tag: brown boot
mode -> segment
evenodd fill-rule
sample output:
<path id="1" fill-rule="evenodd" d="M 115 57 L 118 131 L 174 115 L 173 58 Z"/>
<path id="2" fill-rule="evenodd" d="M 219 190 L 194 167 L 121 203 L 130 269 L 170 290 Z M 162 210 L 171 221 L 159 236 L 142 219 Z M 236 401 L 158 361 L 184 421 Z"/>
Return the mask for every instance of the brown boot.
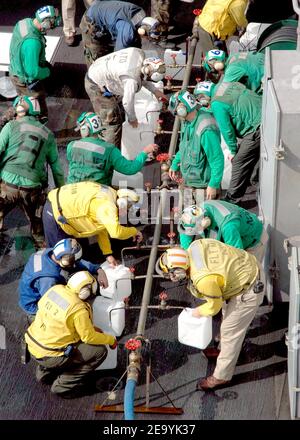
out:
<path id="1" fill-rule="evenodd" d="M 218 348 L 213 347 L 209 347 L 207 348 L 202 350 L 203 354 L 205 355 L 208 360 L 216 360 L 219 355 L 220 351 Z"/>
<path id="2" fill-rule="evenodd" d="M 228 380 L 220 380 L 216 378 L 213 376 L 208 376 L 208 377 L 201 379 L 197 384 L 196 389 L 205 391 L 214 390 L 218 388 L 220 388 L 227 385 L 230 381 Z"/>

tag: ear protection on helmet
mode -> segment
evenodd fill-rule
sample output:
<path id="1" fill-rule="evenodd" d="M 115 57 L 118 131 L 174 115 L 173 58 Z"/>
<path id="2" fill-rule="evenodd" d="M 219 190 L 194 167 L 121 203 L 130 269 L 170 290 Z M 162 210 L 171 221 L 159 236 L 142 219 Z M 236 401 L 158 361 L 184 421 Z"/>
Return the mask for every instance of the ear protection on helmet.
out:
<path id="1" fill-rule="evenodd" d="M 140 36 L 145 36 L 146 34 L 146 26 L 142 26 L 140 27 L 139 27 L 137 31 Z"/>
<path id="2" fill-rule="evenodd" d="M 89 298 L 92 294 L 95 295 L 97 291 L 97 282 L 95 278 L 87 271 L 79 271 L 72 275 L 68 281 L 67 286 L 77 294 L 80 299 L 85 300 Z"/>
<path id="3" fill-rule="evenodd" d="M 160 58 L 158 57 L 152 57 L 144 59 L 141 69 L 141 73 L 148 77 L 148 79 L 153 80 L 151 81 L 157 82 L 163 79 L 166 72 L 166 69 L 164 61 Z"/>
<path id="4" fill-rule="evenodd" d="M 60 266 L 64 268 L 68 267 L 72 267 L 74 265 L 75 261 L 79 260 L 82 256 L 82 249 L 80 244 L 74 239 L 69 238 L 65 239 L 59 241 L 53 248 L 53 254 L 58 261 Z"/>
<path id="5" fill-rule="evenodd" d="M 88 299 L 93 293 L 95 296 L 97 287 L 96 285 L 96 290 L 93 286 L 95 285 L 91 284 L 89 285 L 87 285 L 80 289 L 78 296 L 81 300 L 85 300 Z"/>
<path id="6" fill-rule="evenodd" d="M 140 36 L 146 36 L 146 35 L 151 39 L 156 40 L 156 41 L 160 39 L 162 33 L 159 28 L 160 26 L 160 22 L 154 18 L 152 17 L 144 17 L 144 18 L 141 23 L 141 25 L 138 29 L 137 31 Z"/>
<path id="7" fill-rule="evenodd" d="M 224 69 L 225 65 L 225 63 L 226 55 L 224 51 L 216 49 L 215 49 L 208 51 L 204 59 L 204 61 L 203 66 L 206 71 L 210 73 L 214 70 L 216 71 L 220 71 Z"/>
<path id="8" fill-rule="evenodd" d="M 14 101 L 13 104 L 16 110 L 17 115 L 19 116 L 23 116 L 26 114 L 28 114 L 32 116 L 36 116 L 40 114 L 41 111 L 39 102 L 37 98 L 26 96 L 17 96 Z"/>
<path id="9" fill-rule="evenodd" d="M 187 116 L 188 112 L 186 106 L 182 103 L 180 102 L 177 107 L 176 111 L 176 115 L 180 117 L 185 118 Z"/>
<path id="10" fill-rule="evenodd" d="M 101 130 L 101 121 L 99 117 L 96 113 L 90 112 L 84 112 L 78 117 L 77 122 L 77 126 L 74 131 L 80 131 L 81 137 L 87 137 L 91 135 L 97 134 L 102 131 Z"/>
<path id="11" fill-rule="evenodd" d="M 184 118 L 197 107 L 197 102 L 195 98 L 192 94 L 185 90 L 184 90 L 172 96 L 169 103 L 169 109 L 176 117 L 176 115 L 182 118 Z"/>
<path id="12" fill-rule="evenodd" d="M 62 20 L 57 8 L 55 8 L 52 6 L 45 6 L 40 8 L 36 11 L 36 12 L 35 16 L 39 23 L 40 23 L 42 31 L 46 32 L 47 30 L 52 29 L 60 25 Z"/>

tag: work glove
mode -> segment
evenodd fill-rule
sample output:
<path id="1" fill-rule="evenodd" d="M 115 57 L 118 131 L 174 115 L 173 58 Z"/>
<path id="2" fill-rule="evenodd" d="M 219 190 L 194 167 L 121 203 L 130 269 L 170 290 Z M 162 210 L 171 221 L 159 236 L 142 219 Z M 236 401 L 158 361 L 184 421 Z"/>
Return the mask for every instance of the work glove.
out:
<path id="1" fill-rule="evenodd" d="M 115 340 L 113 344 L 111 346 L 110 344 L 110 348 L 113 350 L 116 349 L 116 348 L 118 344 L 116 337 Z"/>

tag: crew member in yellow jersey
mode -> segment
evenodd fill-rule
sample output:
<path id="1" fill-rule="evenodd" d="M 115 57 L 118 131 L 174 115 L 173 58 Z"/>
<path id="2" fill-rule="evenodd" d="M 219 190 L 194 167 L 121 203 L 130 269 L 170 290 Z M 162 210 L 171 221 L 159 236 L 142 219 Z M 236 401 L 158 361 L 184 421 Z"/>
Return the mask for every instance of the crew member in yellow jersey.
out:
<path id="1" fill-rule="evenodd" d="M 159 274 L 167 274 L 172 281 L 177 281 L 190 278 L 189 289 L 193 295 L 206 301 L 200 306 L 193 309 L 193 317 L 214 316 L 222 309 L 223 317 L 220 334 L 221 338 L 221 348 L 213 375 L 200 380 L 197 385 L 197 389 L 207 391 L 227 384 L 231 380 L 247 329 L 252 321 L 260 304 L 262 303 L 264 294 L 264 276 L 258 262 L 254 256 L 243 250 L 233 247 L 212 239 L 200 239 L 193 242 L 186 251 L 179 247 L 172 248 L 163 253 L 157 263 L 156 269 Z"/>
<path id="2" fill-rule="evenodd" d="M 133 237 L 133 240 L 139 243 L 143 238 L 142 233 L 134 227 L 130 227 L 122 226 L 119 221 L 119 215 L 123 218 L 124 214 L 129 210 L 129 208 L 139 201 L 139 197 L 134 191 L 127 189 L 120 189 L 116 191 L 112 188 L 95 182 L 86 181 L 65 185 L 59 188 L 59 192 L 55 189 L 49 192 L 47 201 L 44 207 L 43 214 L 43 223 L 45 234 L 45 238 L 47 247 L 52 247 L 60 240 L 65 238 L 72 237 L 80 239 L 93 236 L 97 236 L 98 245 L 109 263 L 113 266 L 118 265 L 112 253 L 110 238 L 123 240 Z"/>
<path id="3" fill-rule="evenodd" d="M 76 391 L 85 391 L 89 374 L 103 363 L 107 355 L 107 344 L 114 350 L 117 345 L 116 337 L 103 333 L 100 329 L 94 328 L 92 321 L 92 311 L 87 299 L 96 294 L 97 281 L 88 271 L 80 271 L 71 276 L 66 286 L 62 285 L 52 286 L 38 302 L 38 309 L 35 320 L 26 331 L 25 338 L 30 354 L 34 357 L 38 364 L 36 372 L 37 381 L 45 384 L 53 382 L 51 388 L 52 393 L 62 396 L 69 396 Z"/>
<path id="4" fill-rule="evenodd" d="M 221 48 L 218 44 L 218 48 L 226 50 L 225 41 L 238 31 L 240 35 L 245 29 L 248 23 L 245 15 L 248 2 L 248 0 L 207 0 L 198 19 L 199 23 L 199 37 L 200 51 L 205 55 L 209 50 L 214 49 L 216 40 L 222 44 Z"/>

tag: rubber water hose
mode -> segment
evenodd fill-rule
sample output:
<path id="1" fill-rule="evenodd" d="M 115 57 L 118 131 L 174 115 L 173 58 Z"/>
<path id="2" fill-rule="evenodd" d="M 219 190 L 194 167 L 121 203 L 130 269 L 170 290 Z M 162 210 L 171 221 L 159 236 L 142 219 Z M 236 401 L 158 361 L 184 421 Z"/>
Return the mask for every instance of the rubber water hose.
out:
<path id="1" fill-rule="evenodd" d="M 271 44 L 281 42 L 295 42 L 296 44 L 297 39 L 297 35 L 295 27 L 286 26 L 273 32 L 272 34 L 267 36 L 260 44 L 257 48 L 257 50 L 261 51 Z"/>
<path id="2" fill-rule="evenodd" d="M 124 397 L 124 416 L 125 420 L 134 420 L 134 396 L 136 384 L 136 381 L 132 379 L 128 379 L 126 383 Z"/>

